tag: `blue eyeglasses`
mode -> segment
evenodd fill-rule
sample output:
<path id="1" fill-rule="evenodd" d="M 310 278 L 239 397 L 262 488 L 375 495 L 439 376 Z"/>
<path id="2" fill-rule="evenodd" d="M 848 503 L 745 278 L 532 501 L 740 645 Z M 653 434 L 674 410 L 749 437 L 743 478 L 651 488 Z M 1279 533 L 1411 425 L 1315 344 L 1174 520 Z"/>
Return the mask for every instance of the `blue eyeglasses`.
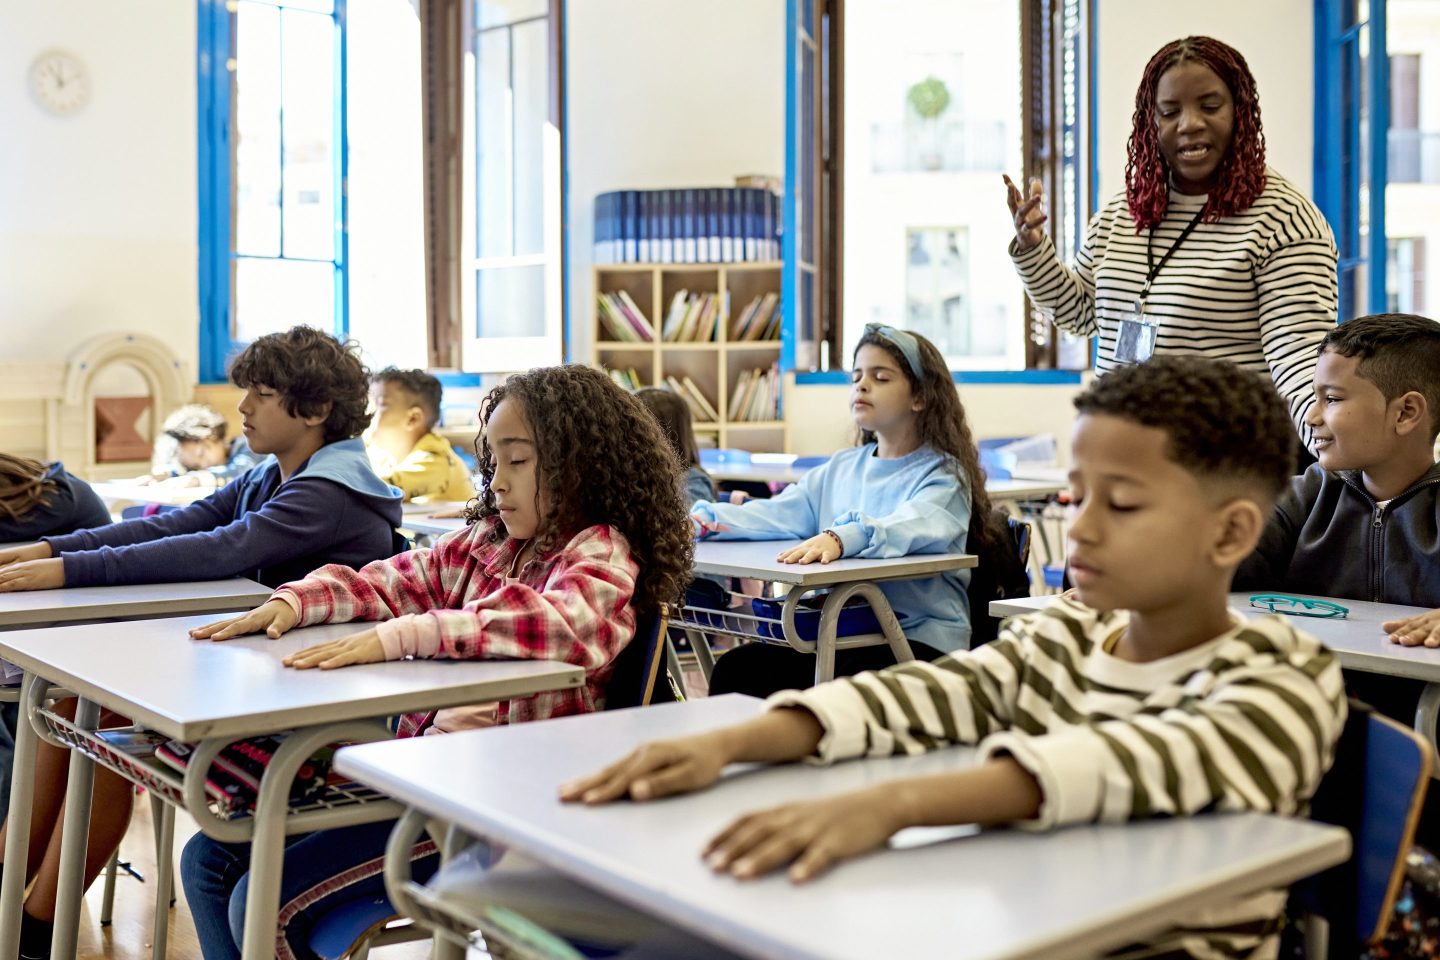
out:
<path id="1" fill-rule="evenodd" d="M 1278 613 L 1294 616 L 1331 619 L 1342 619 L 1347 617 L 1349 609 L 1337 603 L 1325 600 L 1298 597 L 1282 594 L 1263 594 L 1249 597 L 1249 605 L 1254 608 L 1267 610 L 1272 613 Z"/>

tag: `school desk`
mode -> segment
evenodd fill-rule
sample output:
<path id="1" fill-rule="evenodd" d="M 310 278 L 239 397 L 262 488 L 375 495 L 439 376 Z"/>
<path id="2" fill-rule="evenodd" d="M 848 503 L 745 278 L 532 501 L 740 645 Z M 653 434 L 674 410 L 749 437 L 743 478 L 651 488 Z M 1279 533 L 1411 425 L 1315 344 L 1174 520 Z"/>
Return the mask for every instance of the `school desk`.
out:
<path id="1" fill-rule="evenodd" d="M 189 486 L 167 483 L 142 484 L 131 481 L 113 480 L 92 483 L 91 487 L 107 505 L 134 503 L 170 506 L 183 506 L 204 498 L 215 492 L 218 487 L 201 485 Z"/>
<path id="2" fill-rule="evenodd" d="M 959 770 L 973 763 L 974 750 L 958 747 L 920 756 L 843 762 L 827 767 L 793 764 L 733 769 L 712 790 L 650 803 L 623 802 L 597 807 L 559 803 L 558 786 L 618 758 L 643 741 L 698 732 L 752 717 L 763 709 L 761 700 L 727 696 L 402 742 L 373 743 L 340 750 L 337 768 L 409 807 L 389 847 L 405 855 L 386 858 L 387 887 L 397 908 L 413 915 L 406 835 L 429 817 L 498 842 L 650 915 L 748 957 L 813 960 L 944 956 L 953 960 L 1059 960 L 1092 956 L 1177 924 L 1226 899 L 1285 885 L 1342 861 L 1350 854 L 1350 836 L 1340 827 L 1259 814 L 1223 814 L 1107 826 L 1080 825 L 1048 833 L 963 828 L 903 831 L 882 851 L 848 862 L 804 886 L 793 886 L 781 872 L 746 883 L 712 872 L 699 856 L 705 841 L 743 813 L 913 776 Z"/>
<path id="3" fill-rule="evenodd" d="M 232 578 L 221 580 L 155 584 L 79 587 L 52 590 L 0 593 L 0 631 L 45 625 L 107 619 L 135 619 L 248 610 L 265 602 L 272 593 L 270 588 L 249 579 Z"/>
<path id="4" fill-rule="evenodd" d="M 434 538 L 461 529 L 466 526 L 467 521 L 463 518 L 435 518 L 420 514 L 411 514 L 404 517 L 401 525 L 402 529 L 415 534 L 419 537 Z"/>
<path id="5" fill-rule="evenodd" d="M 15 755 L 6 859 L 21 863 L 31 816 L 31 795 L 37 736 L 75 749 L 70 761 L 53 954 L 57 960 L 74 960 L 94 762 L 99 762 L 147 788 L 169 804 L 157 834 L 169 838 L 173 807 L 185 807 L 208 835 L 226 842 L 252 841 L 254 849 L 245 924 L 244 960 L 272 957 L 285 835 L 395 817 L 400 808 L 382 799 L 348 793 L 308 809 L 291 810 L 287 795 L 296 770 L 316 749 L 337 741 L 389 738 L 383 718 L 404 713 L 502 700 L 582 685 L 584 674 L 579 667 L 544 661 L 410 661 L 364 665 L 328 671 L 290 669 L 281 665 L 283 657 L 304 647 L 367 629 L 361 622 L 296 629 L 277 641 L 255 635 L 220 643 L 190 640 L 187 629 L 214 621 L 210 617 L 146 620 L 0 633 L 0 655 L 26 670 Z M 222 747 L 237 739 L 294 730 L 265 770 L 253 818 L 224 820 L 211 811 L 204 789 L 205 772 Z M 108 759 L 92 734 L 103 707 L 168 737 L 199 744 L 185 775 Z M 15 956 L 24 873 L 6 871 L 0 891 L 0 956 Z M 41 707 L 48 682 L 73 691 L 80 699 L 74 723 L 66 723 Z M 161 951 L 169 890 L 161 888 L 157 894 L 157 952 Z"/>
<path id="6" fill-rule="evenodd" d="M 845 558 L 828 563 L 788 564 L 779 562 L 775 557 L 800 541 L 702 541 L 695 545 L 694 570 L 696 574 L 754 579 L 789 586 L 778 624 L 763 624 L 747 613 L 682 608 L 675 623 L 687 631 L 707 678 L 713 664 L 705 632 L 751 637 L 750 628 L 768 628 L 782 631 L 782 640 L 801 652 L 817 654 L 816 682 L 833 678 L 836 650 L 888 643 L 898 660 L 913 658 L 893 611 L 877 583 L 934 576 L 947 571 L 976 566 L 978 557 L 960 553 L 920 554 L 888 559 Z M 837 621 L 844 604 L 855 595 L 867 600 L 880 622 L 882 633 L 836 638 Z M 801 599 L 820 588 L 830 588 L 820 610 L 817 635 L 813 641 L 800 638 L 794 623 Z"/>

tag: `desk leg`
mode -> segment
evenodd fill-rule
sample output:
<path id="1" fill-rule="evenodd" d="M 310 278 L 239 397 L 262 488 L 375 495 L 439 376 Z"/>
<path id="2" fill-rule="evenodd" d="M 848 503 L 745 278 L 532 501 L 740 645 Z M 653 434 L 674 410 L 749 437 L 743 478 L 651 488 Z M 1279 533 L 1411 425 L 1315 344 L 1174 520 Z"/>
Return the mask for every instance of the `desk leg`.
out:
<path id="1" fill-rule="evenodd" d="M 1416 730 L 1434 747 L 1440 750 L 1440 740 L 1437 740 L 1437 720 L 1440 720 L 1440 683 L 1431 682 L 1426 684 L 1418 702 L 1414 726 Z M 1440 770 L 1436 770 L 1436 777 L 1440 779 Z"/>
<path id="2" fill-rule="evenodd" d="M 76 954 L 80 908 L 84 890 L 84 867 L 88 845 L 88 831 L 92 802 L 94 775 L 94 762 L 79 750 L 70 753 L 57 892 L 57 898 L 51 956 L 57 960 L 73 960 Z M 75 725 L 82 730 L 94 730 L 98 726 L 99 704 L 81 697 L 76 708 Z"/>
<path id="3" fill-rule="evenodd" d="M 17 721 L 5 857 L 5 862 L 11 866 L 0 881 L 0 957 L 18 957 L 21 910 L 25 886 L 29 836 L 32 816 L 33 782 L 37 750 L 37 736 L 29 721 L 27 708 L 32 690 L 42 693 L 46 685 L 41 677 L 27 672 L 22 679 L 20 705 Z"/>
<path id="4" fill-rule="evenodd" d="M 690 643 L 700 669 L 704 678 L 708 684 L 714 669 L 715 658 L 706 634 L 700 630 L 687 628 L 684 632 Z"/>
<path id="5" fill-rule="evenodd" d="M 860 596 L 867 600 L 876 616 L 886 640 L 897 662 L 914 660 L 913 653 L 883 592 L 876 584 L 869 582 L 854 582 L 835 588 L 826 598 L 822 606 L 817 631 L 816 652 L 817 658 L 816 683 L 822 683 L 834 678 L 837 638 L 838 618 L 845 604 L 854 596 Z"/>
<path id="6" fill-rule="evenodd" d="M 467 953 L 466 947 L 452 938 L 440 935 L 433 939 L 432 960 L 464 960 Z M 452 826 L 444 832 L 442 848 L 442 868 L 464 847 L 464 838 L 458 829 Z"/>
<path id="7" fill-rule="evenodd" d="M 173 852 L 175 808 L 152 794 L 152 825 L 156 835 L 157 857 L 155 872 L 156 880 L 152 952 L 152 960 L 164 960 L 167 949 L 173 879 Z"/>

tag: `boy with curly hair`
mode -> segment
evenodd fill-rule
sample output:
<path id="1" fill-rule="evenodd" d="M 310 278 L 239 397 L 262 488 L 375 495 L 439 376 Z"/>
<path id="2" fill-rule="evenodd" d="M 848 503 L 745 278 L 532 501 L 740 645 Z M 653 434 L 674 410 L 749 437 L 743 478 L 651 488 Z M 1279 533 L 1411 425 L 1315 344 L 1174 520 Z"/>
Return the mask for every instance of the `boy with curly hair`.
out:
<path id="1" fill-rule="evenodd" d="M 371 392 L 375 419 L 365 436 L 367 450 L 373 467 L 381 479 L 401 489 L 407 501 L 467 501 L 476 495 L 468 469 L 448 441 L 434 430 L 440 416 L 442 385 L 436 377 L 420 369 L 402 370 L 391 366 L 374 374 Z"/>
<path id="2" fill-rule="evenodd" d="M 359 435 L 368 424 L 367 401 L 369 378 L 355 348 L 311 327 L 299 326 L 255 339 L 231 364 L 230 380 L 246 391 L 239 405 L 246 443 L 265 460 L 213 495 L 180 509 L 64 536 L 46 537 L 33 545 L 0 551 L 0 592 L 83 586 L 208 580 L 246 575 L 271 587 L 298 578 L 327 563 L 364 564 L 393 554 L 402 513 L 400 495 L 374 475 Z"/>
<path id="3" fill-rule="evenodd" d="M 716 869 L 749 879 L 786 866 L 793 881 L 810 881 L 836 862 L 881 847 L 894 832 L 910 826 L 977 823 L 1048 830 L 1075 823 L 1110 823 L 1221 811 L 1302 812 L 1328 767 L 1347 712 L 1339 662 L 1314 639 L 1273 614 L 1245 622 L 1226 608 L 1234 568 L 1251 552 L 1293 467 L 1293 429 L 1283 402 L 1270 383 L 1229 363 L 1196 357 L 1163 356 L 1109 373 L 1078 397 L 1070 480 L 1077 504 L 1068 538 L 1077 598 L 1007 622 L 995 643 L 774 696 L 768 712 L 745 724 L 647 745 L 608 767 L 561 788 L 562 800 L 602 804 L 625 796 L 642 801 L 709 787 L 730 762 L 819 761 L 925 752 L 953 744 L 978 745 L 978 763 L 960 772 L 884 783 L 878 787 L 749 815 L 698 851 Z M 1286 893 L 1276 889 L 1224 903 L 1123 951 L 1125 956 L 1273 956 Z"/>

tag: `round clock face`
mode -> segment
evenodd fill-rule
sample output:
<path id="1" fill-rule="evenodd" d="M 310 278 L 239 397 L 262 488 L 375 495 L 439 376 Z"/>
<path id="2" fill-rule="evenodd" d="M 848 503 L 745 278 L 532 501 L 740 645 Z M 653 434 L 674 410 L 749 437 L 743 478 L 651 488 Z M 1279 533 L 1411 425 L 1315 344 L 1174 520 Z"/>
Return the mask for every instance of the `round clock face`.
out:
<path id="1" fill-rule="evenodd" d="M 68 115 L 76 112 L 87 103 L 90 93 L 90 79 L 83 63 L 74 55 L 60 51 L 47 51 L 36 58 L 30 69 L 30 82 L 32 94 L 40 106 L 57 115 Z"/>

